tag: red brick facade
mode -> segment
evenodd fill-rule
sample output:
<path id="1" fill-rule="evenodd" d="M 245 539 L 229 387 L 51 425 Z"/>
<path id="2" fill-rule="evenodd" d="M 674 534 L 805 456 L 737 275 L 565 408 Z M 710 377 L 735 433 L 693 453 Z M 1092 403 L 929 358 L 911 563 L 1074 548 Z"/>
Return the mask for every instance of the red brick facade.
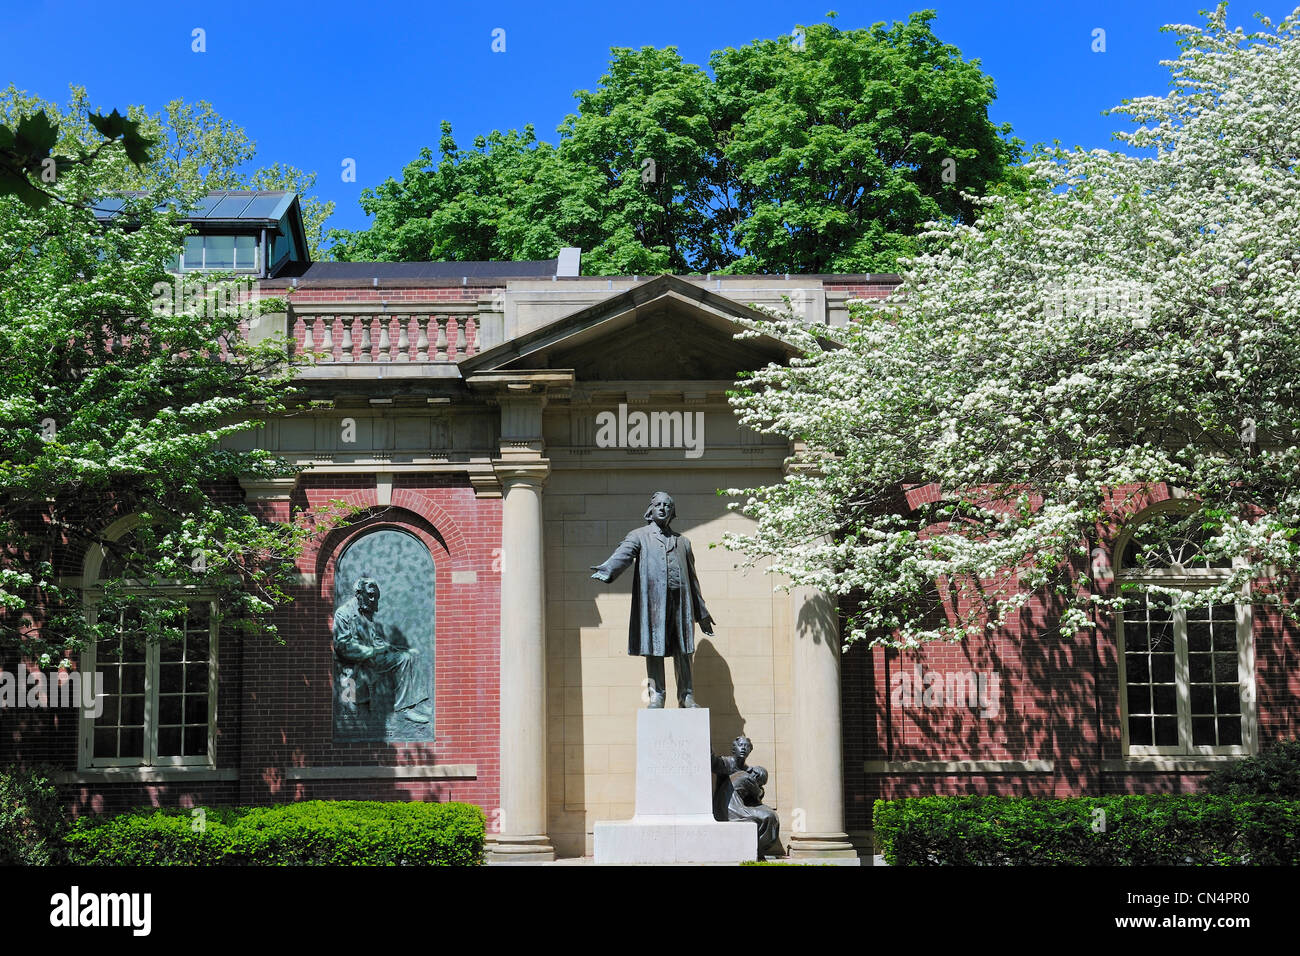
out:
<path id="1" fill-rule="evenodd" d="M 841 660 L 847 828 L 851 831 L 868 830 L 874 800 L 940 794 L 1065 797 L 1118 793 L 1188 792 L 1197 790 L 1208 769 L 1182 772 L 1124 768 L 1119 640 L 1114 614 L 1098 614 L 1098 627 L 1063 640 L 1056 629 L 1061 609 L 1046 598 L 1033 601 L 1011 625 L 983 640 L 931 645 L 915 652 L 853 647 Z M 1252 609 L 1258 746 L 1300 735 L 1300 632 L 1276 611 L 1256 603 Z M 921 707 L 891 691 L 900 685 L 900 671 L 914 676 L 918 667 L 923 672 L 983 672 L 1000 676 L 998 713 L 982 716 L 971 706 Z M 1114 568 L 1116 538 L 1128 518 L 1169 497 L 1163 487 L 1148 495 L 1130 487 L 1115 492 L 1113 524 L 1100 530 L 1100 545 Z M 1037 762 L 1039 768 L 1017 767 L 999 771 L 880 770 L 868 764 L 943 761 Z M 1116 585 L 1112 578 L 1102 595 L 1114 596 Z"/>

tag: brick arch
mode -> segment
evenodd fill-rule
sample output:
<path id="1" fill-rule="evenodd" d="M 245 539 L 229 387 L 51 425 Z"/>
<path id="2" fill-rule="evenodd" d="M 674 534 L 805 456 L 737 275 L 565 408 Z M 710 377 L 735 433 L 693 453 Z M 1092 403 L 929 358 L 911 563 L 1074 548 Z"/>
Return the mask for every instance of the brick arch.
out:
<path id="1" fill-rule="evenodd" d="M 454 553 L 438 527 L 424 516 L 405 508 L 387 507 L 375 507 L 367 517 L 346 527 L 330 531 L 317 548 L 315 559 L 319 598 L 332 605 L 332 588 L 338 561 L 348 548 L 360 538 L 381 529 L 390 529 L 412 534 L 427 548 L 439 577 L 443 565 L 453 568 L 457 565 Z"/>
<path id="2" fill-rule="evenodd" d="M 437 529 L 444 543 L 443 547 L 451 561 L 451 567 L 455 570 L 467 570 L 472 566 L 473 550 L 461 526 L 446 509 L 428 494 L 416 489 L 397 486 L 392 489 L 392 508 L 408 511 L 424 519 L 432 528 Z"/>

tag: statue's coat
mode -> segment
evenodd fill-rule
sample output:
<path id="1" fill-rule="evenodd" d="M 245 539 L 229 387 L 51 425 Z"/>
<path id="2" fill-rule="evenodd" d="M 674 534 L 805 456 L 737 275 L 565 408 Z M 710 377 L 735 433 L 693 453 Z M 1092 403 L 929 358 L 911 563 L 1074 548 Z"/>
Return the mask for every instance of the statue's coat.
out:
<path id="1" fill-rule="evenodd" d="M 604 573 L 612 581 L 630 566 L 635 565 L 635 580 L 632 592 L 628 654 L 640 656 L 668 656 L 674 649 L 668 646 L 668 630 L 666 621 L 668 560 L 677 561 L 683 586 L 679 606 L 678 629 L 683 645 L 675 650 L 689 654 L 694 652 L 694 623 L 709 616 L 701 594 L 691 547 L 687 538 L 672 530 L 665 537 L 654 522 L 628 533 L 615 551 L 597 570 Z"/>

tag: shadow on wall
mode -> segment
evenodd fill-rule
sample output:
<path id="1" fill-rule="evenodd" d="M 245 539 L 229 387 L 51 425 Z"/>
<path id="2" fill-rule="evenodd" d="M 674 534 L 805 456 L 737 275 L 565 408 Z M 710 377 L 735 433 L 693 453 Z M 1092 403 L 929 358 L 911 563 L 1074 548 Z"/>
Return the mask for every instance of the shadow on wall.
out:
<path id="1" fill-rule="evenodd" d="M 735 688 L 729 665 L 717 650 L 712 641 L 702 636 L 697 639 L 693 663 L 693 675 L 698 706 L 710 709 L 710 729 L 715 751 L 724 740 L 728 745 L 735 737 L 745 733 L 745 718 L 739 711 L 735 696 Z M 764 742 L 771 746 L 774 742 Z M 725 748 L 717 752 L 727 752 Z"/>

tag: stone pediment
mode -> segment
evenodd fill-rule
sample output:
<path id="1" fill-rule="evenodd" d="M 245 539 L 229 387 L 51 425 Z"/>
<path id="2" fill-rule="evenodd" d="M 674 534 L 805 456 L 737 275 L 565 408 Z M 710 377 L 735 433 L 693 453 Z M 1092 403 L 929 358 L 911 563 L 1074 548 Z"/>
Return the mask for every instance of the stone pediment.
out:
<path id="1" fill-rule="evenodd" d="M 509 341 L 461 363 L 462 374 L 512 370 L 571 369 L 579 381 L 654 380 L 735 381 L 737 371 L 757 369 L 773 361 L 784 361 L 797 352 L 790 344 L 768 337 L 735 340 L 738 317 L 760 317 L 758 312 L 674 276 L 662 276 L 650 282 Z"/>

